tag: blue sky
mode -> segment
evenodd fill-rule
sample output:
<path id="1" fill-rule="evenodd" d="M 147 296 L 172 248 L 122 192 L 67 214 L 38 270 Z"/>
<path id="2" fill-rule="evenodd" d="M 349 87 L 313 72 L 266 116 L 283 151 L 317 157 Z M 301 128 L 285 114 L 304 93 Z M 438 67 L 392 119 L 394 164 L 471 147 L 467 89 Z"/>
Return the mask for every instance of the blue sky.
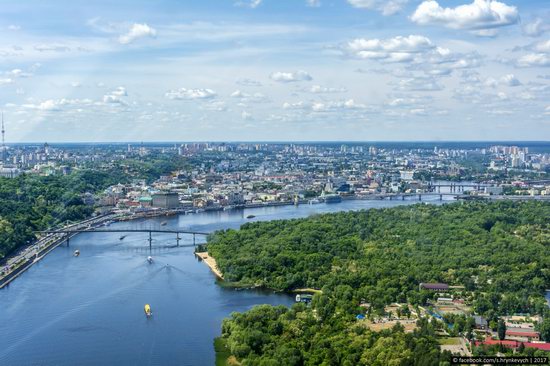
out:
<path id="1" fill-rule="evenodd" d="M 550 2 L 545 0 L 521 1 L 463 0 L 459 1 L 371 0 L 317 0 L 85 1 L 23 1 L 2 1 L 0 5 L 0 107 L 4 112 L 8 141 L 157 141 L 288 140 L 550 140 Z"/>

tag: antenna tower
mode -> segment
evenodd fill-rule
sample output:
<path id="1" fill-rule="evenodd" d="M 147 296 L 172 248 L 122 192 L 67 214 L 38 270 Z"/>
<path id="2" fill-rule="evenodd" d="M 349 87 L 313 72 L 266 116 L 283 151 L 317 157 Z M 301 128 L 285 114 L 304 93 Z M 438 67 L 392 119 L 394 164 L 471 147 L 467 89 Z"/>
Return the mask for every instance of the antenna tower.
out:
<path id="1" fill-rule="evenodd" d="M 1 125 L 2 143 L 2 161 L 5 162 L 6 147 L 5 146 L 5 133 L 4 122 L 3 113 L 2 111 L 1 117 L 1 121 L 2 127 Z"/>

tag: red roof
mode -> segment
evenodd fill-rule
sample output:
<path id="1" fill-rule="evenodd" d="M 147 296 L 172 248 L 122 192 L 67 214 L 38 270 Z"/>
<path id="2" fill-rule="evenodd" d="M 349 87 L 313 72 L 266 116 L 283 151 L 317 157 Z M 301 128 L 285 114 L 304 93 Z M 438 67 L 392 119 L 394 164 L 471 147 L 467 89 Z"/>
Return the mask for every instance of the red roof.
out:
<path id="1" fill-rule="evenodd" d="M 522 331 L 506 330 L 506 335 L 513 336 L 533 337 L 539 337 L 540 335 L 538 332 L 534 331 Z"/>
<path id="2" fill-rule="evenodd" d="M 521 342 L 512 340 L 505 340 L 501 341 L 492 339 L 487 339 L 482 342 L 476 341 L 475 344 L 477 346 L 482 345 L 498 345 L 499 343 L 506 347 L 511 348 L 517 348 L 523 343 L 526 348 L 535 348 L 546 351 L 550 351 L 550 343 L 540 343 L 526 342 Z"/>

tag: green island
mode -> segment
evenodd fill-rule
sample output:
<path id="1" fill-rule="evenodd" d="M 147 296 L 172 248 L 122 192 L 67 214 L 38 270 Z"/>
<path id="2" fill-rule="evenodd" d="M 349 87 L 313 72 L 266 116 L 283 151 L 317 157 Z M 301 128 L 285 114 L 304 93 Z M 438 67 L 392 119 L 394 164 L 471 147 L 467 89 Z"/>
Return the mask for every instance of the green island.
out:
<path id="1" fill-rule="evenodd" d="M 492 203 L 463 202 L 438 206 L 422 204 L 392 208 L 318 215 L 303 219 L 247 223 L 238 230 L 219 231 L 208 239 L 207 250 L 215 259 L 226 281 L 241 286 L 256 286 L 281 291 L 308 288 L 322 290 L 313 295 L 311 302 L 295 304 L 291 307 L 262 305 L 243 313 L 234 313 L 222 323 L 222 335 L 216 342 L 219 365 L 448 365 L 455 346 L 459 347 L 462 338 L 469 341 L 464 353 L 474 355 L 550 355 L 544 350 L 525 346 L 521 341 L 516 348 L 505 347 L 497 340 L 505 338 L 506 324 L 516 321 L 531 322 L 541 341 L 550 341 L 550 310 L 544 296 L 550 285 L 550 203 L 501 201 Z M 430 283 L 445 286 L 436 290 L 425 285 Z"/>

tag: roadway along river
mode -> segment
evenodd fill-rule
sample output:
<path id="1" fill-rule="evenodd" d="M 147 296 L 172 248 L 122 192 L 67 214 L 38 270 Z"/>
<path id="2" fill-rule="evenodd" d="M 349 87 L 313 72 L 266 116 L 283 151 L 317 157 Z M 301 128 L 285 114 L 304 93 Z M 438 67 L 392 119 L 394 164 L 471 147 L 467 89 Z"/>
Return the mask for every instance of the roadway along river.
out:
<path id="1" fill-rule="evenodd" d="M 130 234 L 123 240 L 119 239 L 120 234 L 90 233 L 71 238 L 70 247 L 59 247 L 0 292 L 0 365 L 214 365 L 213 339 L 220 334 L 222 319 L 235 311 L 244 311 L 257 304 L 293 304 L 293 296 L 262 291 L 245 290 L 239 291 L 221 288 L 206 265 L 197 261 L 191 248 L 153 248 L 154 264 L 148 264 L 146 258 L 150 253 L 147 248 L 146 234 Z M 205 232 L 228 228 L 237 228 L 247 221 L 246 216 L 255 215 L 254 221 L 303 217 L 318 213 L 418 203 L 413 199 L 405 201 L 347 201 L 337 204 L 327 204 L 275 207 L 217 212 L 206 212 L 169 218 L 166 226 L 161 226 L 162 218 L 112 224 L 112 228 L 138 228 L 187 229 Z M 153 247 L 175 245 L 175 236 L 156 234 Z M 145 303 L 151 303 L 153 318 L 146 319 L 143 309 Z M 186 236 L 181 244 L 191 244 L 191 237 Z M 72 256 L 75 249 L 80 249 L 80 257 Z M 433 196 L 433 203 L 440 203 Z"/>

